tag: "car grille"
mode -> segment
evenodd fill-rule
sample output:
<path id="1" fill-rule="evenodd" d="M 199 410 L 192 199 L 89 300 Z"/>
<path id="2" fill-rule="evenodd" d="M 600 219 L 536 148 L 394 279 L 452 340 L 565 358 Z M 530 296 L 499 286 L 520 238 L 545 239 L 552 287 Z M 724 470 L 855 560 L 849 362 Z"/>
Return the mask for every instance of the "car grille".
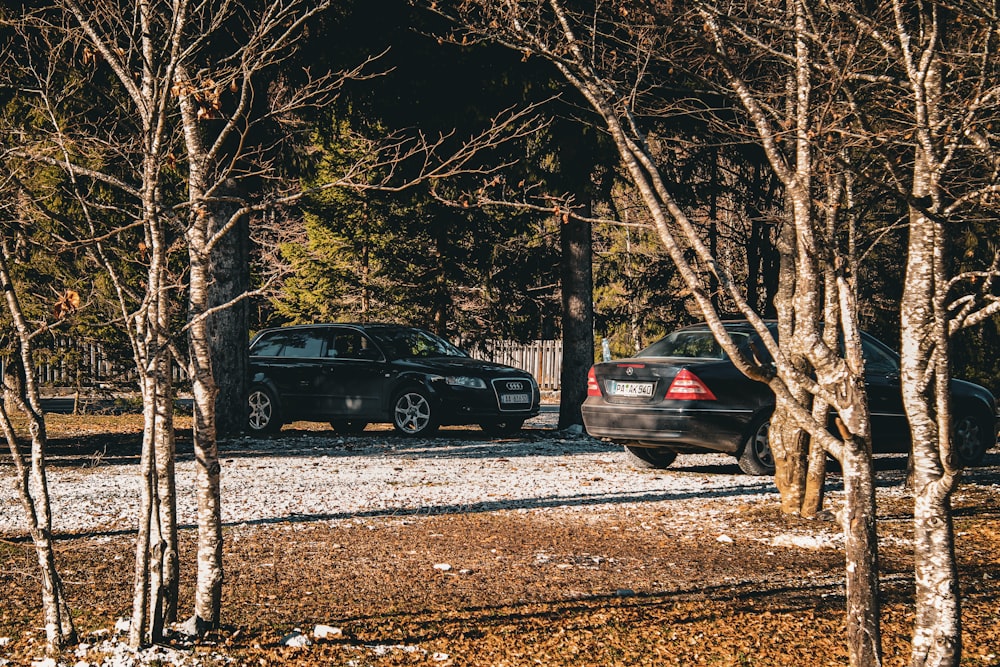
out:
<path id="1" fill-rule="evenodd" d="M 523 378 L 501 378 L 492 380 L 493 387 L 497 398 L 500 411 L 507 412 L 527 411 L 531 408 L 533 399 L 533 386 L 531 381 Z"/>

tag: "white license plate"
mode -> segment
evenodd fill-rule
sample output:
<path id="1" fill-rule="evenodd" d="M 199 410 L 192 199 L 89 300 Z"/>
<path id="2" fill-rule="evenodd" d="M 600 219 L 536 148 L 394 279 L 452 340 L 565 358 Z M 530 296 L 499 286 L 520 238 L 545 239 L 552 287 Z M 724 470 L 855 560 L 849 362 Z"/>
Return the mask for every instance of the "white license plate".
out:
<path id="1" fill-rule="evenodd" d="M 611 380 L 609 383 L 609 393 L 616 396 L 637 397 L 650 397 L 653 393 L 654 384 L 646 382 L 622 382 Z"/>
<path id="2" fill-rule="evenodd" d="M 530 403 L 531 399 L 530 395 L 525 393 L 517 393 L 513 394 L 500 394 L 500 400 L 502 404 L 523 404 Z"/>

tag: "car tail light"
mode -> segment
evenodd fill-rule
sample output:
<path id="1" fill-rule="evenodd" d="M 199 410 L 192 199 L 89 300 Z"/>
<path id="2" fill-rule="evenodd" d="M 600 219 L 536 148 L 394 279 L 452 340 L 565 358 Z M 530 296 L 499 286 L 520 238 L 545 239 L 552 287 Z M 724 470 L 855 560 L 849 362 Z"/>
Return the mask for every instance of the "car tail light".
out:
<path id="1" fill-rule="evenodd" d="M 587 397 L 597 397 L 601 396 L 601 392 L 599 386 L 596 376 L 594 367 L 591 367 L 588 373 L 587 384 Z"/>
<path id="2" fill-rule="evenodd" d="M 664 399 L 681 400 L 717 400 L 715 396 L 709 388 L 694 374 L 686 369 L 682 369 L 675 377 L 666 394 Z"/>

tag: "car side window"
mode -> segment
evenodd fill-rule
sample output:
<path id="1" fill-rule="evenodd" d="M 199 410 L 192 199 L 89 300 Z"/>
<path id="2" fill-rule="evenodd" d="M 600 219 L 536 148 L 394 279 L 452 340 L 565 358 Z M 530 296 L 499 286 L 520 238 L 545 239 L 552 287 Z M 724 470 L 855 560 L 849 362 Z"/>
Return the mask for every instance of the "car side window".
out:
<path id="1" fill-rule="evenodd" d="M 367 360 L 371 361 L 380 359 L 382 356 L 378 349 L 368 337 L 358 331 L 339 331 L 332 336 L 332 343 L 328 346 L 327 357 L 350 360 Z"/>
<path id="2" fill-rule="evenodd" d="M 254 346 L 252 353 L 255 356 L 279 356 L 283 345 L 283 337 L 279 334 L 273 334 L 258 341 Z"/>
<path id="3" fill-rule="evenodd" d="M 289 331 L 282 336 L 282 348 L 276 356 L 295 358 L 302 358 L 321 357 L 324 346 L 324 340 L 320 333 L 310 331 Z"/>
<path id="4" fill-rule="evenodd" d="M 865 361 L 865 367 L 867 372 L 875 374 L 887 375 L 898 372 L 898 364 L 894 358 L 872 342 L 866 339 L 862 339 L 862 351 Z"/>
<path id="5" fill-rule="evenodd" d="M 337 334 L 334 338 L 332 355 L 339 359 L 355 359 L 359 358 L 357 353 L 360 348 L 360 335 L 354 332 L 343 332 Z"/>

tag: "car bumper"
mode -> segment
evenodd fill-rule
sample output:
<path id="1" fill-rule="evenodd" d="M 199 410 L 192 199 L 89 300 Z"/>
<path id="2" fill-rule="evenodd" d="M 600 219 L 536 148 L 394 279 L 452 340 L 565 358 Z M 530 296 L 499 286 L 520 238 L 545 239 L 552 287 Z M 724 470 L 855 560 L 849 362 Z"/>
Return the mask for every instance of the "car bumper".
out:
<path id="1" fill-rule="evenodd" d="M 440 412 L 441 423 L 454 425 L 509 421 L 529 419 L 538 415 L 540 410 L 540 397 L 537 390 L 531 391 L 531 403 L 518 405 L 502 405 L 497 394 L 490 389 L 486 390 L 459 388 L 438 389 L 433 395 Z"/>
<path id="2" fill-rule="evenodd" d="M 753 416 L 751 412 L 716 411 L 697 409 L 670 409 L 617 404 L 593 403 L 587 401 L 582 406 L 582 415 L 586 431 L 592 436 L 659 446 L 680 451 L 714 451 L 734 454 L 739 451 Z"/>

